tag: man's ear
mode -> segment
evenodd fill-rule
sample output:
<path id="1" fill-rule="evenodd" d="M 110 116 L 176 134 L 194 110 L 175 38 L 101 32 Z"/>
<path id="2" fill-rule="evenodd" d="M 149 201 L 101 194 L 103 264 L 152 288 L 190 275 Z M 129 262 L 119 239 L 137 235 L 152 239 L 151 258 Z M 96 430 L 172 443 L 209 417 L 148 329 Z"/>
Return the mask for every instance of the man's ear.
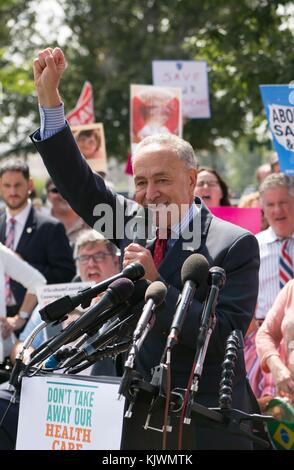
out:
<path id="1" fill-rule="evenodd" d="M 197 169 L 195 168 L 193 168 L 189 170 L 190 187 L 194 193 L 194 189 L 196 185 L 197 179 Z"/>
<path id="2" fill-rule="evenodd" d="M 31 178 L 29 178 L 28 184 L 29 194 L 33 191 L 34 187 L 33 179 Z"/>

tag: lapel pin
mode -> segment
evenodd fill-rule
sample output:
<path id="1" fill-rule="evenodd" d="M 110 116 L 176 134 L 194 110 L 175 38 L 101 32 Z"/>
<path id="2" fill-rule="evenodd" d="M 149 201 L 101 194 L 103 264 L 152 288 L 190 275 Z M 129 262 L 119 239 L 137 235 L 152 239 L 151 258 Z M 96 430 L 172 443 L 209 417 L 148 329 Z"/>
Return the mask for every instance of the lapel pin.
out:
<path id="1" fill-rule="evenodd" d="M 28 234 L 32 233 L 32 228 L 30 227 L 29 226 L 26 230 L 26 231 Z"/>

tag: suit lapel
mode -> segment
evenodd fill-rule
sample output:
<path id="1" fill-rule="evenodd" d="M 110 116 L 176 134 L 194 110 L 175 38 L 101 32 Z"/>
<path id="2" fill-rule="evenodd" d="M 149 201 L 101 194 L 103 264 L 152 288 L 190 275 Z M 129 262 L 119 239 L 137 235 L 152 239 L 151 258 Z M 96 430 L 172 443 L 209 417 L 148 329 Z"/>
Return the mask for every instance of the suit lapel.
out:
<path id="1" fill-rule="evenodd" d="M 30 240 L 36 228 L 37 221 L 36 223 L 34 208 L 32 207 L 30 211 L 24 228 L 17 246 L 16 251 L 20 253 L 24 251 L 27 244 Z"/>
<path id="2" fill-rule="evenodd" d="M 180 237 L 169 251 L 161 264 L 159 268 L 159 272 L 167 281 L 176 271 L 180 271 L 185 260 L 193 253 L 201 251 L 201 248 L 203 241 L 206 237 L 209 226 L 212 219 L 212 215 L 205 205 L 196 197 L 195 203 L 197 204 L 199 211 L 197 215 L 199 222 L 195 220 L 191 221 L 184 237 Z M 191 240 L 189 240 L 189 234 L 193 233 L 193 237 L 190 236 Z"/>
<path id="3" fill-rule="evenodd" d="M 4 244 L 5 244 L 6 236 L 6 214 L 5 212 L 1 215 L 0 220 L 0 241 Z"/>

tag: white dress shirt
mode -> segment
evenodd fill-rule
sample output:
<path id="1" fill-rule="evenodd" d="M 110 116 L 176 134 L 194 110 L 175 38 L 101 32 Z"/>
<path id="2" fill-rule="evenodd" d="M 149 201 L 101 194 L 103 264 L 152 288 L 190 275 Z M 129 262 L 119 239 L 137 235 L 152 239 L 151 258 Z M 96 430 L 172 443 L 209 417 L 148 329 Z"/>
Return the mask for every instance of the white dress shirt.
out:
<path id="1" fill-rule="evenodd" d="M 259 319 L 264 319 L 267 313 L 272 306 L 280 290 L 279 279 L 279 260 L 281 248 L 281 243 L 278 243 L 279 239 L 271 227 L 264 231 L 263 231 L 256 235 L 259 244 L 260 252 L 259 288 L 255 317 Z M 294 232 L 290 238 L 289 246 L 287 250 L 292 260 L 294 261 Z"/>

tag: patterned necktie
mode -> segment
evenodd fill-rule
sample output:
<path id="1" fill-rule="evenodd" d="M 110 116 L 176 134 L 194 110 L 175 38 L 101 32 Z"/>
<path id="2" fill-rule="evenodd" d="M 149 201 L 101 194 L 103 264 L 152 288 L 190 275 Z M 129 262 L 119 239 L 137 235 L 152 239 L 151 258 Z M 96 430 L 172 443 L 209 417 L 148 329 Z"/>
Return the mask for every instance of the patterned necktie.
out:
<path id="1" fill-rule="evenodd" d="M 284 239 L 286 240 L 281 240 L 282 245 L 281 246 L 279 261 L 279 280 L 280 288 L 283 288 L 289 280 L 293 279 L 293 261 L 289 255 L 289 251 L 290 239 Z"/>
<path id="2" fill-rule="evenodd" d="M 159 230 L 156 231 L 156 238 L 154 246 L 153 256 L 153 260 L 156 267 L 157 268 L 159 267 L 164 258 L 167 246 L 168 239 L 170 238 L 170 231 L 171 230 L 167 229 L 167 237 L 165 238 L 160 238 L 159 235 Z"/>
<path id="3" fill-rule="evenodd" d="M 16 220 L 12 217 L 9 222 L 9 226 L 7 235 L 5 243 L 6 247 L 10 248 L 13 252 L 14 250 L 15 226 Z M 14 300 L 10 285 L 10 280 L 9 276 L 5 276 L 5 291 L 6 305 L 13 305 L 14 301 Z"/>

